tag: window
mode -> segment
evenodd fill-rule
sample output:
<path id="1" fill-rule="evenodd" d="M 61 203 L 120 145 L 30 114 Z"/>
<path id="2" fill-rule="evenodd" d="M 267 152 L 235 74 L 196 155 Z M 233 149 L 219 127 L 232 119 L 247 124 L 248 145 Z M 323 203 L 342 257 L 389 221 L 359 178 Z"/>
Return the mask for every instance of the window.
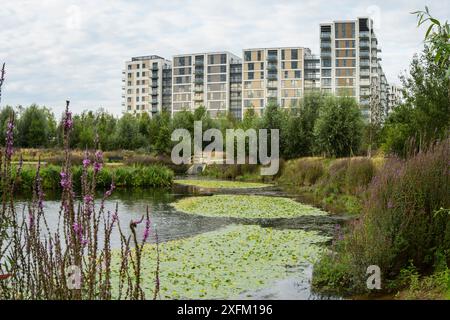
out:
<path id="1" fill-rule="evenodd" d="M 136 98 L 136 102 L 139 102 L 139 97 L 137 96 Z"/>
<path id="2" fill-rule="evenodd" d="M 251 61 L 251 51 L 245 51 L 244 54 L 244 60 L 247 61 Z"/>
<path id="3" fill-rule="evenodd" d="M 247 66 L 248 66 L 248 70 L 253 71 L 254 69 L 254 63 L 248 63 Z"/>
<path id="4" fill-rule="evenodd" d="M 323 69 L 322 72 L 322 77 L 331 77 L 331 69 Z"/>
<path id="5" fill-rule="evenodd" d="M 142 65 L 142 68 L 145 68 L 146 66 L 144 62 Z"/>
<path id="6" fill-rule="evenodd" d="M 295 78 L 297 79 L 301 79 L 302 75 L 301 77 L 301 70 L 296 70 L 295 73 Z"/>
<path id="7" fill-rule="evenodd" d="M 131 70 L 132 66 L 130 65 L 128 65 L 128 70 Z"/>
<path id="8" fill-rule="evenodd" d="M 260 61 L 262 60 L 262 55 L 261 51 L 257 51 L 257 60 Z"/>
<path id="9" fill-rule="evenodd" d="M 296 49 L 292 49 L 291 52 L 291 59 L 294 60 L 298 60 L 298 50 Z"/>
<path id="10" fill-rule="evenodd" d="M 136 94 L 139 94 L 139 88 L 136 89 Z"/>
<path id="11" fill-rule="evenodd" d="M 296 61 L 292 61 L 291 64 L 291 68 L 293 69 L 297 69 L 298 67 L 298 62 Z"/>
<path id="12" fill-rule="evenodd" d="M 140 72 L 137 72 L 136 75 L 138 78 L 140 76 Z"/>
<path id="13" fill-rule="evenodd" d="M 144 72 L 142 72 L 142 76 L 145 77 L 146 73 Z"/>
<path id="14" fill-rule="evenodd" d="M 254 78 L 254 73 L 252 72 L 248 72 L 248 78 L 249 80 L 253 80 Z"/>
<path id="15" fill-rule="evenodd" d="M 132 76 L 132 74 L 130 73 L 128 73 L 128 78 L 131 78 Z"/>
<path id="16" fill-rule="evenodd" d="M 137 80 L 136 83 L 136 85 L 140 85 L 140 80 Z"/>

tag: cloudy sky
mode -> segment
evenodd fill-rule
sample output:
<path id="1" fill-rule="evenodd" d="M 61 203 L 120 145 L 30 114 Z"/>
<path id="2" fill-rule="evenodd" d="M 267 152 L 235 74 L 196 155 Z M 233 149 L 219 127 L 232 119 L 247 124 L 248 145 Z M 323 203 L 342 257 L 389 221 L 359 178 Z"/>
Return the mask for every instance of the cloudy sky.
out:
<path id="1" fill-rule="evenodd" d="M 450 19 L 450 2 L 444 0 L 366 1 L 294 0 L 269 1 L 265 0 L 168 0 L 164 1 L 142 0 L 121 1 L 117 0 L 73 1 L 64 0 L 0 0 L 0 62 L 7 62 L 7 71 L 1 105 L 27 105 L 35 103 L 52 107 L 58 117 L 68 97 L 75 112 L 102 107 L 115 114 L 121 114 L 121 73 L 125 60 L 132 56 L 156 54 L 168 58 L 175 54 L 197 52 L 227 50 L 242 56 L 242 48 L 281 46 L 306 46 L 319 54 L 319 23 L 335 20 L 352 19 L 358 16 L 373 16 L 378 27 L 377 32 L 382 49 L 383 66 L 390 82 L 398 83 L 398 74 L 408 68 L 412 55 L 421 49 L 424 30 L 416 28 L 416 18 L 409 13 L 428 5 L 433 14 L 442 19 Z"/>

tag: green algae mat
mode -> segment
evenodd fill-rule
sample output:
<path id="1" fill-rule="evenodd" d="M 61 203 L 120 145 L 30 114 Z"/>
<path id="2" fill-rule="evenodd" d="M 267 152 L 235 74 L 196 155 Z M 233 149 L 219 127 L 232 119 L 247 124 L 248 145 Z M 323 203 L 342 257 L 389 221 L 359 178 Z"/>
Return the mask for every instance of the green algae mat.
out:
<path id="1" fill-rule="evenodd" d="M 160 295 L 162 299 L 222 299 L 237 298 L 241 293 L 266 287 L 275 281 L 285 277 L 287 271 L 306 263 L 314 263 L 325 249 L 320 245 L 329 239 L 314 231 L 294 230 L 279 230 L 254 226 L 240 226 L 233 225 L 220 230 L 207 233 L 190 238 L 160 243 Z M 152 244 L 146 244 L 143 253 L 143 287 L 147 300 L 153 297 L 156 263 L 156 247 Z M 119 260 L 116 252 L 113 256 L 113 272 L 117 275 Z"/>
<path id="2" fill-rule="evenodd" d="M 182 199 L 172 204 L 176 210 L 191 214 L 213 217 L 257 218 L 291 218 L 308 215 L 310 216 L 327 215 L 327 213 L 317 208 L 307 205 L 305 205 L 288 198 L 251 195 L 215 195 L 211 196 L 191 197 Z"/>
<path id="3" fill-rule="evenodd" d="M 178 180 L 174 180 L 174 182 L 179 184 L 199 187 L 204 188 L 228 189 L 237 189 L 256 188 L 260 188 L 273 186 L 270 184 L 257 183 L 249 182 L 231 181 L 223 180 L 196 180 L 180 179 Z"/>

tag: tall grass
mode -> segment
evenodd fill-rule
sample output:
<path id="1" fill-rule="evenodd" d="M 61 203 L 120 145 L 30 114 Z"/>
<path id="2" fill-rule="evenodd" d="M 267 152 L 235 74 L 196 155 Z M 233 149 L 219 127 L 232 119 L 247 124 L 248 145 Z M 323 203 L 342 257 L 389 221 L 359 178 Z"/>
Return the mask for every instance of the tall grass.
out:
<path id="1" fill-rule="evenodd" d="M 315 284 L 320 287 L 327 286 L 336 288 L 338 284 L 345 284 L 351 292 L 365 292 L 366 269 L 370 265 L 378 265 L 381 269 L 385 286 L 397 278 L 403 269 L 412 264 L 420 274 L 428 274 L 434 271 L 438 266 L 448 268 L 450 261 L 450 140 L 445 140 L 407 160 L 389 159 L 371 182 L 361 218 L 352 228 L 348 236 L 336 246 L 336 255 L 325 257 L 315 270 Z"/>

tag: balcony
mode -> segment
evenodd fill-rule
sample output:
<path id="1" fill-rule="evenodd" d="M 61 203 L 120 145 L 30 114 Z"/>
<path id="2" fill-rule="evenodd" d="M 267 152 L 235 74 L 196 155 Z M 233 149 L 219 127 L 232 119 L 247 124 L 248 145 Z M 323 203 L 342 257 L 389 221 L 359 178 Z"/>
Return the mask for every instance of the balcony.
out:
<path id="1" fill-rule="evenodd" d="M 368 31 L 362 31 L 359 33 L 359 37 L 362 38 L 366 39 L 370 37 L 370 32 Z"/>
<path id="2" fill-rule="evenodd" d="M 267 84 L 267 88 L 270 89 L 277 89 L 278 87 L 278 82 L 273 81 L 269 81 Z"/>
<path id="3" fill-rule="evenodd" d="M 360 44 L 360 48 L 369 48 L 370 46 L 370 45 L 369 41 L 360 41 L 359 46 Z"/>
<path id="4" fill-rule="evenodd" d="M 329 42 L 321 42 L 320 47 L 323 48 L 331 48 L 331 43 Z"/>
<path id="5" fill-rule="evenodd" d="M 360 63 L 360 67 L 368 67 L 370 66 L 370 62 L 367 60 L 361 60 Z"/>
<path id="6" fill-rule="evenodd" d="M 274 62 L 278 60 L 277 56 L 275 55 L 268 55 L 267 57 L 267 61 L 272 62 Z"/>
<path id="7" fill-rule="evenodd" d="M 158 67 L 156 66 L 154 66 L 149 70 L 154 71 L 158 71 Z"/>
<path id="8" fill-rule="evenodd" d="M 202 61 L 195 61 L 194 65 L 195 63 L 195 66 L 198 66 L 201 67 L 199 66 L 203 67 L 204 66 L 204 62 Z"/>
<path id="9" fill-rule="evenodd" d="M 158 104 L 158 100 L 156 99 L 152 99 L 151 102 L 153 104 Z"/>
<path id="10" fill-rule="evenodd" d="M 158 83 L 157 82 L 153 82 L 151 85 L 152 88 L 154 88 L 158 87 Z"/>
<path id="11" fill-rule="evenodd" d="M 203 101 L 203 96 L 201 95 L 197 95 L 195 96 L 194 97 L 194 101 L 195 101 L 199 102 L 197 101 Z"/>
<path id="12" fill-rule="evenodd" d="M 277 80 L 277 75 L 275 74 L 268 74 L 267 77 L 268 80 Z"/>
<path id="13" fill-rule="evenodd" d="M 153 96 L 157 96 L 158 95 L 158 91 L 156 90 L 152 90 L 151 95 Z"/>
<path id="14" fill-rule="evenodd" d="M 367 70 L 361 70 L 360 72 L 360 76 L 365 77 L 366 77 L 370 76 L 370 72 Z"/>
<path id="15" fill-rule="evenodd" d="M 274 71 L 278 70 L 277 69 L 277 65 L 273 64 L 268 64 L 267 66 L 267 70 Z"/>
<path id="16" fill-rule="evenodd" d="M 322 51 L 320 55 L 322 58 L 331 58 L 332 54 L 331 55 L 331 51 Z"/>
<path id="17" fill-rule="evenodd" d="M 203 92 L 204 91 L 203 87 L 197 86 L 199 87 L 194 87 L 194 92 L 196 93 Z"/>
<path id="18" fill-rule="evenodd" d="M 369 51 L 360 51 L 360 57 L 364 57 L 368 58 L 370 55 Z"/>
<path id="19" fill-rule="evenodd" d="M 203 78 L 195 78 L 194 83 L 197 84 L 203 84 L 204 82 Z"/>
<path id="20" fill-rule="evenodd" d="M 370 80 L 368 79 L 360 79 L 360 85 L 363 86 L 369 86 L 370 84 Z"/>
<path id="21" fill-rule="evenodd" d="M 331 32 L 321 32 L 320 34 L 320 38 L 325 39 L 330 39 L 331 37 Z"/>
<path id="22" fill-rule="evenodd" d="M 158 74 L 152 74 L 151 77 L 153 79 L 158 79 L 158 77 L 159 79 Z"/>

